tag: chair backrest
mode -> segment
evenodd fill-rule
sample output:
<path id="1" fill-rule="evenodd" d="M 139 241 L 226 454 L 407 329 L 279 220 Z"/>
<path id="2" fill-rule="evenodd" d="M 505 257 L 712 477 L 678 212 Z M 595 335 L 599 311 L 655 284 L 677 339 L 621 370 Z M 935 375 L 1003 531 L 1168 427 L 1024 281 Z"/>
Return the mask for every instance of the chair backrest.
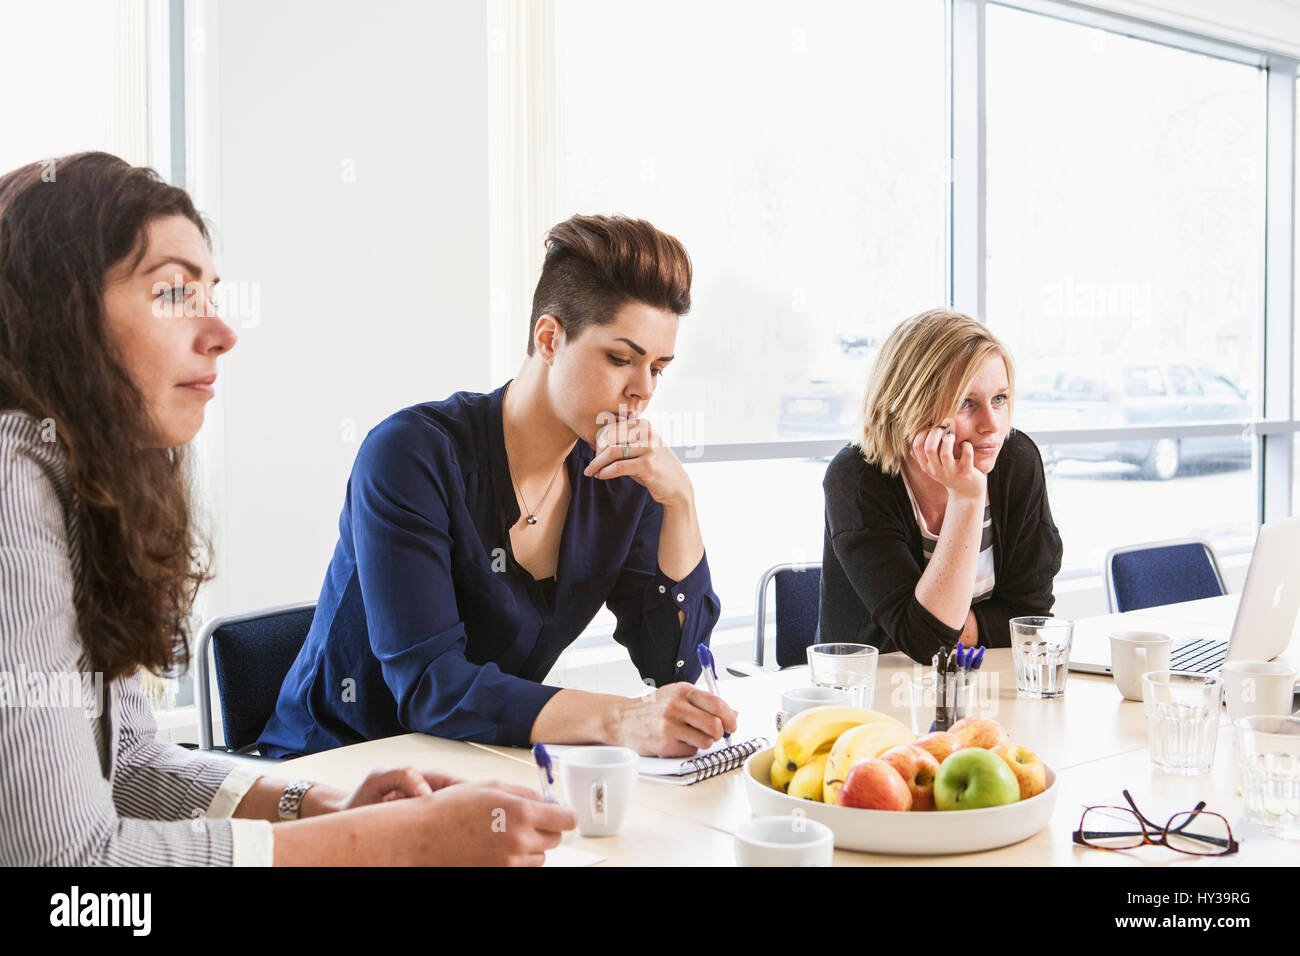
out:
<path id="1" fill-rule="evenodd" d="M 815 641 L 819 617 L 821 564 L 778 564 L 764 573 L 759 582 L 756 603 L 755 662 L 763 664 L 766 621 L 767 592 L 770 584 L 775 596 L 775 653 L 777 666 L 782 668 L 806 663 L 806 648 Z"/>
<path id="2" fill-rule="evenodd" d="M 226 746 L 230 751 L 242 751 L 255 743 L 274 711 L 281 686 L 305 641 L 315 613 L 315 602 L 275 607 L 214 619 L 205 626 L 199 640 L 197 696 L 200 722 L 200 746 L 204 749 L 213 749 L 213 735 L 210 692 L 207 683 L 209 645 L 212 650 Z"/>
<path id="3" fill-rule="evenodd" d="M 1106 557 L 1105 574 L 1108 605 L 1112 613 L 1217 596 L 1227 593 L 1214 551 L 1209 543 L 1200 539 L 1179 539 L 1128 546 L 1111 550 Z"/>

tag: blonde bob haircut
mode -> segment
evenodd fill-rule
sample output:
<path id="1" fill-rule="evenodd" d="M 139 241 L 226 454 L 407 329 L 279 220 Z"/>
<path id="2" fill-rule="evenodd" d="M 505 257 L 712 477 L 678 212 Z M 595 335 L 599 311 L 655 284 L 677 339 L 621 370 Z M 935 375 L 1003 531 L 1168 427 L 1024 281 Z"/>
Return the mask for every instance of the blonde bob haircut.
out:
<path id="1" fill-rule="evenodd" d="M 945 309 L 932 309 L 904 321 L 891 332 L 881 348 L 871 372 L 854 440 L 867 462 L 878 466 L 886 475 L 897 475 L 910 454 L 912 441 L 920 431 L 954 417 L 971 384 L 987 359 L 996 355 L 1004 360 L 1008 379 L 1008 414 L 1014 402 L 1014 367 L 1008 351 L 986 326 L 965 314 Z"/>

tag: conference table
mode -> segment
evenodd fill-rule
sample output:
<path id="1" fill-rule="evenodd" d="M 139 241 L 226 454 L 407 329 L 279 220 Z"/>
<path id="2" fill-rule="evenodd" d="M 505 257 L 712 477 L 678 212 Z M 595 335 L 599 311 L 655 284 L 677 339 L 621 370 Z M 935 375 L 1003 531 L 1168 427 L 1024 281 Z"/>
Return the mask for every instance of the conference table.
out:
<path id="1" fill-rule="evenodd" d="M 989 649 L 979 674 L 976 714 L 996 718 L 1015 741 L 1035 752 L 1056 774 L 1056 801 L 1049 825 L 1025 841 L 995 850 L 951 856 L 899 856 L 835 850 L 833 865 L 1178 866 L 1300 865 L 1300 841 L 1284 841 L 1263 832 L 1246 821 L 1232 731 L 1226 713 L 1222 714 L 1212 772 L 1198 776 L 1174 776 L 1156 770 L 1149 759 L 1142 703 L 1124 700 L 1110 678 L 1070 673 L 1064 697 L 1050 701 L 1017 697 L 1010 649 Z M 751 814 L 741 768 L 686 787 L 639 779 L 625 827 L 617 837 L 585 838 L 570 832 L 554 862 L 666 866 L 735 864 L 733 833 Z M 472 780 L 496 780 L 536 788 L 539 774 L 528 749 L 491 746 L 411 733 L 297 758 L 284 764 L 283 773 L 352 788 L 374 767 L 406 764 L 443 770 Z M 1087 805 L 1122 805 L 1126 788 L 1147 817 L 1161 821 L 1200 802 L 1227 818 L 1242 849 L 1235 855 L 1200 859 L 1155 845 L 1118 852 L 1076 846 L 1071 838 Z M 1229 596 L 1075 621 L 1074 640 L 1101 640 L 1118 630 L 1152 630 L 1178 637 L 1228 638 L 1238 597 Z M 720 682 L 719 692 L 740 714 L 738 741 L 757 736 L 775 740 L 775 716 L 783 690 L 809 684 L 806 666 Z M 897 652 L 880 656 L 873 708 L 910 723 L 903 683 L 922 668 Z M 1300 661 L 1294 637 L 1287 658 Z"/>

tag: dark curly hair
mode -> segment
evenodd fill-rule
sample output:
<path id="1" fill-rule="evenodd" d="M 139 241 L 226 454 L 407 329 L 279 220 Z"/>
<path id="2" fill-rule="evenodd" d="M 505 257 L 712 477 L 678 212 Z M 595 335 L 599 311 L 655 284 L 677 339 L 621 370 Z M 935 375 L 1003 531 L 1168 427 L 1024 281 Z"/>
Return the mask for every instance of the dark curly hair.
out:
<path id="1" fill-rule="evenodd" d="M 144 397 L 118 359 L 107 330 L 103 302 L 106 274 L 129 259 L 132 270 L 145 252 L 149 223 L 179 214 L 193 223 L 210 244 L 209 232 L 186 192 L 163 181 L 157 173 L 102 152 L 89 152 L 27 165 L 0 177 L 0 409 L 16 409 L 54 422 L 56 438 L 68 455 L 70 484 L 82 519 L 83 576 L 75 593 L 79 630 L 91 667 L 110 681 L 144 667 L 156 673 L 180 671 L 189 665 L 189 616 L 198 587 L 208 578 L 209 544 L 193 525 L 186 448 L 149 448 L 155 428 Z"/>

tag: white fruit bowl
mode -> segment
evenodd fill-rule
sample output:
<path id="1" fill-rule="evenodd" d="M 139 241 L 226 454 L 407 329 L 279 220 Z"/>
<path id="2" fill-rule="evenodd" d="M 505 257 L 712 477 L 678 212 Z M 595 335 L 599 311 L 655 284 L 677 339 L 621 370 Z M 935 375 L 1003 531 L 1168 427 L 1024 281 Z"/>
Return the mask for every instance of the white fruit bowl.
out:
<path id="1" fill-rule="evenodd" d="M 797 811 L 833 830 L 836 848 L 899 855 L 945 855 L 989 850 L 1017 843 L 1032 836 L 1048 824 L 1056 801 L 1056 776 L 1050 767 L 1046 768 L 1047 789 L 1037 796 L 1005 806 L 970 810 L 911 812 L 870 810 L 830 805 L 790 796 L 773 788 L 769 783 L 773 751 L 772 747 L 752 755 L 744 765 L 744 783 L 752 811 L 756 816 L 789 815 Z"/>

